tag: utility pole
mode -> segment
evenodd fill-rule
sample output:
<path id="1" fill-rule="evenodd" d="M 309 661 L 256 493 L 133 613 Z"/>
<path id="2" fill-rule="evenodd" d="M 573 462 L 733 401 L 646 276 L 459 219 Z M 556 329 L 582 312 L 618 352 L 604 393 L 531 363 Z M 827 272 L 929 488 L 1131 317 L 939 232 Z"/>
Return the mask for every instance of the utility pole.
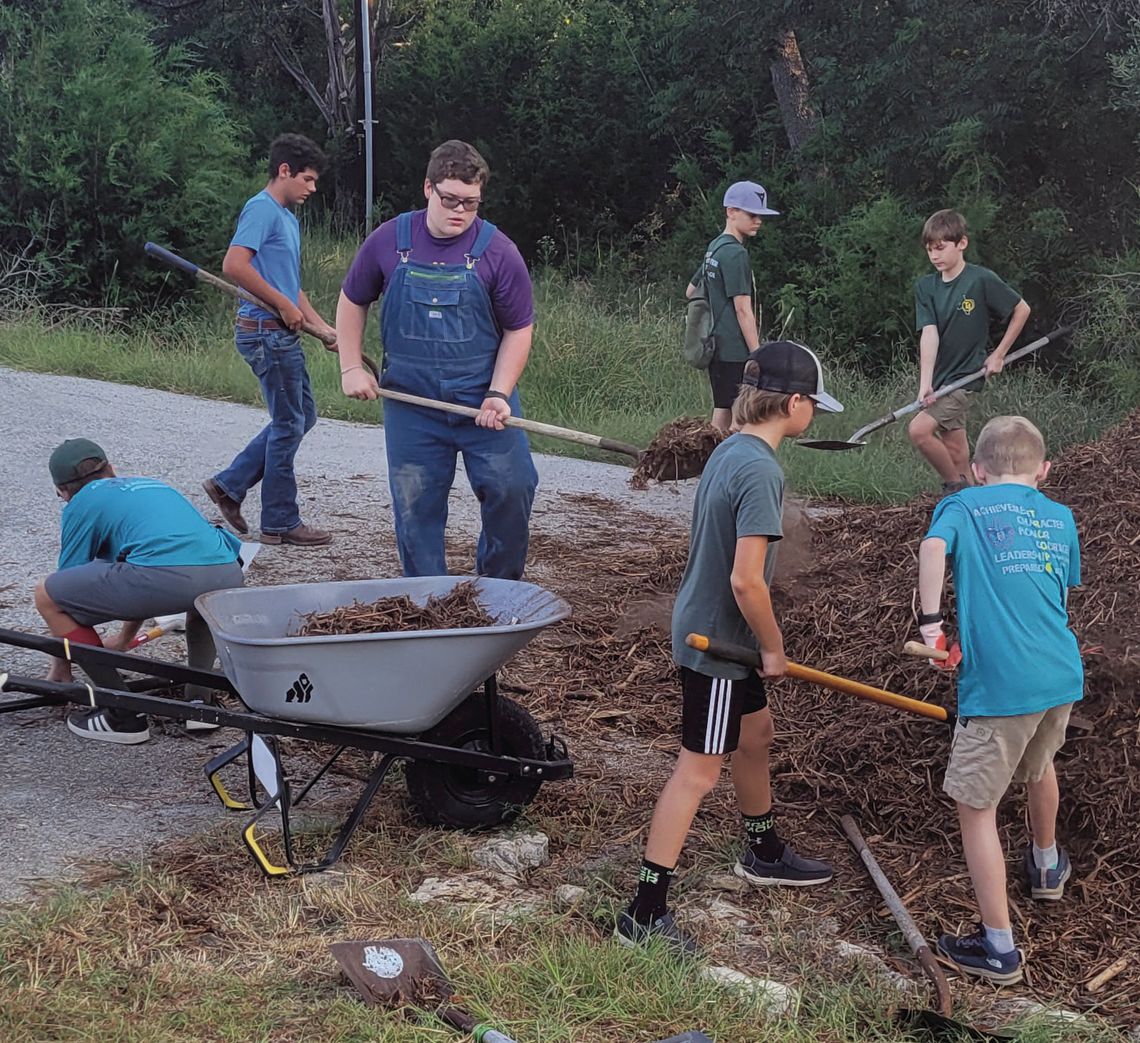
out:
<path id="1" fill-rule="evenodd" d="M 363 146 L 364 152 L 363 219 L 365 236 L 371 231 L 374 189 L 374 155 L 373 138 L 374 128 L 373 107 L 374 97 L 371 43 L 371 21 L 370 12 L 371 0 L 359 0 L 357 11 L 357 82 L 361 87 L 358 97 L 362 103 L 358 108 L 358 112 L 362 112 Z"/>

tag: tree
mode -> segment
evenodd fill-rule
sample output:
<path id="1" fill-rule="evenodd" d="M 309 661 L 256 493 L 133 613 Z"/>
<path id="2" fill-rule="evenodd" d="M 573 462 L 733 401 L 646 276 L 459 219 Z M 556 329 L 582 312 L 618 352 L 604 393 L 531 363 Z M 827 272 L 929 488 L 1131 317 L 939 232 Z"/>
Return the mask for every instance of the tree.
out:
<path id="1" fill-rule="evenodd" d="M 31 244 L 31 255 L 50 265 L 57 293 L 104 300 L 133 293 L 163 277 L 145 258 L 142 246 L 150 238 L 203 258 L 218 255 L 248 184 L 239 142 L 242 130 L 224 109 L 219 78 L 196 69 L 184 50 L 161 54 L 148 38 L 146 21 L 114 0 L 60 0 L 51 17 L 7 7 L 0 16 L 5 58 L 0 81 L 0 151 L 12 175 L 0 200 L 0 250 L 14 254 Z"/>

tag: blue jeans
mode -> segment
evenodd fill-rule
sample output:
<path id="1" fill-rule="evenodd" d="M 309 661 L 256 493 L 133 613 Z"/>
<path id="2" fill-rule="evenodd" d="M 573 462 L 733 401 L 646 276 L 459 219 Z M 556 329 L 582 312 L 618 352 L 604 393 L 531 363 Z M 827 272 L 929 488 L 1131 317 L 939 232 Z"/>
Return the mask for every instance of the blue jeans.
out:
<path id="1" fill-rule="evenodd" d="M 270 422 L 235 458 L 229 467 L 214 477 L 215 483 L 230 497 L 240 503 L 251 487 L 261 482 L 261 532 L 281 534 L 301 525 L 293 461 L 303 437 L 316 423 L 316 410 L 299 335 L 287 330 L 240 331 L 235 332 L 235 346 L 258 378 L 270 415 Z"/>

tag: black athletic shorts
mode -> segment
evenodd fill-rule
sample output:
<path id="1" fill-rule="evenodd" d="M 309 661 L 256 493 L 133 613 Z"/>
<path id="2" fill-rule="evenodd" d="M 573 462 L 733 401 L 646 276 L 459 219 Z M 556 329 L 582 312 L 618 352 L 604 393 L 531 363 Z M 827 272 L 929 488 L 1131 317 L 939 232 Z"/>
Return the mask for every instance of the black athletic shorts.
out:
<path id="1" fill-rule="evenodd" d="M 682 747 L 692 752 L 704 754 L 727 754 L 737 750 L 742 716 L 764 709 L 768 701 L 763 681 L 755 671 L 751 671 L 746 679 L 734 680 L 710 677 L 681 666 L 681 682 L 683 699 L 682 720 Z"/>
<path id="2" fill-rule="evenodd" d="M 745 361 L 724 361 L 714 358 L 708 368 L 714 408 L 721 409 L 731 409 L 742 381 Z"/>

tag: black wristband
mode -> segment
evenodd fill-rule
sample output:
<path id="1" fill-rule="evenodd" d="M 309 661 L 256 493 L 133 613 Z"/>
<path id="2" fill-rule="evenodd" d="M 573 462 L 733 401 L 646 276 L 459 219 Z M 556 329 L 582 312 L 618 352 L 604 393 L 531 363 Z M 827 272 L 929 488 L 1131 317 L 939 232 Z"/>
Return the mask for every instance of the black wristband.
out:
<path id="1" fill-rule="evenodd" d="M 491 389 L 488 389 L 485 394 L 485 399 L 490 398 L 497 398 L 507 402 L 509 402 L 509 396 L 503 392 Z"/>
<path id="2" fill-rule="evenodd" d="M 918 613 L 918 622 L 919 626 L 944 622 L 944 618 L 941 610 L 933 613 Z"/>

